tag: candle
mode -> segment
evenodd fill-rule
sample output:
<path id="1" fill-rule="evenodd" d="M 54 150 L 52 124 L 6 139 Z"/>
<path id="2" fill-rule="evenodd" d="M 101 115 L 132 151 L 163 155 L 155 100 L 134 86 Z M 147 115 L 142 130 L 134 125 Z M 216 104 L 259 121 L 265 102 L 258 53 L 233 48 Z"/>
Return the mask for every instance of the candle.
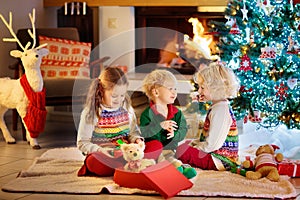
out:
<path id="1" fill-rule="evenodd" d="M 64 7 L 65 15 L 67 15 L 67 2 L 65 2 Z"/>
<path id="2" fill-rule="evenodd" d="M 72 2 L 71 5 L 71 15 L 75 14 L 74 13 L 74 2 Z"/>
<path id="3" fill-rule="evenodd" d="M 86 15 L 86 2 L 83 2 L 83 15 Z"/>
<path id="4" fill-rule="evenodd" d="M 80 4 L 81 3 L 77 2 L 76 7 L 77 11 L 77 15 L 80 15 Z"/>

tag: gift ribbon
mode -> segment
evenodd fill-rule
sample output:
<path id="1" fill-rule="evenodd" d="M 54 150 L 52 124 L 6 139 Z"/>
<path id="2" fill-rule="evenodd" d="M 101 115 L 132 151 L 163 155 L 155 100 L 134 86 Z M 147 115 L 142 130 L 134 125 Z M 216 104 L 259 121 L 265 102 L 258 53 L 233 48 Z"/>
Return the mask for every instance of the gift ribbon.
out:
<path id="1" fill-rule="evenodd" d="M 296 175 L 297 169 L 297 164 L 294 164 L 294 166 L 293 177 L 297 176 Z"/>
<path id="2" fill-rule="evenodd" d="M 298 161 L 293 162 L 292 160 L 284 160 L 284 161 L 280 163 L 285 164 L 290 164 L 294 165 L 292 177 L 296 177 L 297 174 L 298 164 L 300 164 Z"/>

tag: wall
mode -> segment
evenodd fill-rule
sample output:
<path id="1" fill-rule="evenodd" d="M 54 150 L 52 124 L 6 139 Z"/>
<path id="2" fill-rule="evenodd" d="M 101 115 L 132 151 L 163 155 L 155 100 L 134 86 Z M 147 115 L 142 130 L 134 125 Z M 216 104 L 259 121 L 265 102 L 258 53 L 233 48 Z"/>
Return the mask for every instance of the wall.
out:
<path id="1" fill-rule="evenodd" d="M 39 0 L 26 0 L 26 2 L 21 3 L 21 0 L 1 0 L 0 12 L 6 20 L 9 20 L 9 11 L 13 12 L 12 13 L 12 20 L 13 28 L 16 32 L 18 29 L 31 27 L 31 24 L 28 15 L 34 7 L 36 10 L 36 27 L 56 27 L 56 7 L 43 8 L 43 1 Z M 7 37 L 5 38 L 10 38 L 11 36 L 8 30 L 1 20 L 0 22 L 0 77 L 8 76 L 13 78 L 13 70 L 8 69 L 8 66 L 16 62 L 16 59 L 10 56 L 9 52 L 16 48 L 16 43 L 12 42 L 3 42 L 1 38 Z"/>
<path id="2" fill-rule="evenodd" d="M 92 51 L 99 51 L 100 47 L 101 49 L 100 57 L 105 56 L 109 56 L 112 58 L 105 64 L 120 65 L 125 65 L 134 70 L 134 7 L 122 7 L 114 6 L 112 7 L 99 7 L 99 37 L 100 45 Z M 28 15 L 34 7 L 36 10 L 36 28 L 49 27 L 56 27 L 57 23 L 56 10 L 60 7 L 50 7 L 44 8 L 42 0 L 26 0 L 26 3 L 20 7 L 20 0 L 1 0 L 0 12 L 8 21 L 9 11 L 11 11 L 13 15 L 13 27 L 15 31 L 22 28 L 31 27 L 30 21 Z M 6 37 L 10 38 L 11 36 L 9 32 L 1 20 L 0 25 L 0 77 L 8 76 L 13 78 L 13 70 L 8 69 L 8 66 L 16 62 L 16 59 L 10 56 L 9 52 L 16 48 L 16 43 L 10 42 L 3 42 L 2 38 Z"/>
<path id="3" fill-rule="evenodd" d="M 134 52 L 135 45 L 134 38 L 134 29 L 135 25 L 134 18 L 134 7 L 126 7 L 110 6 L 108 7 L 99 7 L 99 38 L 100 44 L 98 49 L 100 52 L 100 57 L 106 56 L 110 56 L 112 58 L 105 64 L 118 65 L 124 65 L 128 66 L 129 70 L 134 70 L 134 59 L 135 61 Z"/>

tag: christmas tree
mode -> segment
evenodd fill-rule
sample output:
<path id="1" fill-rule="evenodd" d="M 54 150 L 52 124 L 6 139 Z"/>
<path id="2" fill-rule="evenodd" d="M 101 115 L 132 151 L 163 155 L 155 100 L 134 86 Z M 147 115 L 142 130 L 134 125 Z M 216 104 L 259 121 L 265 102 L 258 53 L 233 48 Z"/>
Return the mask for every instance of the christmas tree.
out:
<path id="1" fill-rule="evenodd" d="M 249 119 L 254 122 L 259 122 L 260 125 L 267 128 L 272 128 L 284 124 L 289 128 L 295 128 L 300 129 L 300 86 L 299 82 L 300 74 L 300 42 L 299 44 L 300 15 L 299 4 L 293 4 L 293 0 L 267 0 L 263 1 L 241 0 L 231 0 L 228 5 L 225 11 L 225 17 L 228 22 L 211 22 L 209 31 L 219 37 L 219 41 L 217 45 L 219 49 L 221 61 L 225 62 L 228 67 L 232 68 L 239 78 L 241 83 L 241 86 L 238 97 L 231 102 L 237 119 Z"/>

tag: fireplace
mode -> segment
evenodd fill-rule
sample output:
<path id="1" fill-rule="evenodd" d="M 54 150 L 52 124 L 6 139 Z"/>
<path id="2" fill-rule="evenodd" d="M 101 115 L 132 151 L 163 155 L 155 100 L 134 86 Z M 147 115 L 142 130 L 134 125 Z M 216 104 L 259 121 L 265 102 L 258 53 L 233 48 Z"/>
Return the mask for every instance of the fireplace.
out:
<path id="1" fill-rule="evenodd" d="M 155 69 L 164 67 L 174 69 L 172 71 L 184 74 L 193 74 L 197 69 L 199 62 L 199 59 L 186 58 L 184 55 L 185 50 L 183 45 L 187 36 L 191 39 L 195 36 L 192 22 L 188 20 L 192 18 L 197 19 L 203 26 L 206 34 L 208 30 L 207 24 L 212 20 L 219 21 L 225 21 L 224 14 L 219 12 L 198 12 L 198 7 L 135 7 L 135 26 L 137 30 L 135 34 L 136 42 L 136 61 L 135 59 L 136 67 L 136 72 L 142 72 L 147 73 Z M 214 44 L 219 39 L 211 35 L 207 35 L 207 37 L 212 37 L 212 42 L 209 47 L 213 55 L 214 53 Z M 205 62 L 207 59 L 200 60 L 200 62 Z"/>

